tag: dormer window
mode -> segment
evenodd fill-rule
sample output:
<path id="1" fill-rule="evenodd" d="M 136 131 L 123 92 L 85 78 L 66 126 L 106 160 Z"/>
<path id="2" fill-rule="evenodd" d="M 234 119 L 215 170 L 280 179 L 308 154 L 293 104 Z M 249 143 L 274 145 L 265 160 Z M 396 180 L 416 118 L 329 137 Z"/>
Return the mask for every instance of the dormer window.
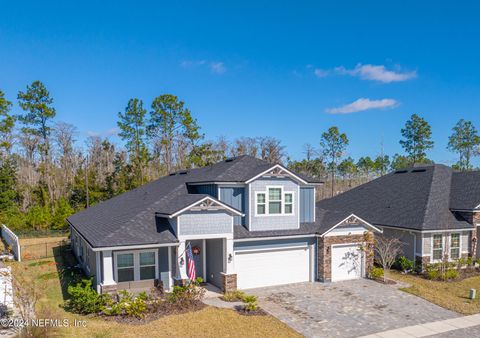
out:
<path id="1" fill-rule="evenodd" d="M 282 187 L 267 187 L 266 192 L 256 192 L 256 196 L 255 200 L 256 204 L 256 215 L 294 215 L 294 209 L 293 202 L 294 204 L 293 192 L 284 192 Z"/>
<path id="2" fill-rule="evenodd" d="M 266 212 L 266 197 L 265 193 L 257 193 L 256 204 L 257 202 L 257 214 L 260 215 L 264 215 Z"/>
<path id="3" fill-rule="evenodd" d="M 269 214 L 281 214 L 282 212 L 282 189 L 280 188 L 270 188 L 268 189 L 269 193 L 268 195 L 269 197 Z"/>
<path id="4" fill-rule="evenodd" d="M 284 209 L 285 214 L 293 214 L 293 194 L 291 193 L 285 193 L 284 196 L 285 200 L 285 204 Z"/>

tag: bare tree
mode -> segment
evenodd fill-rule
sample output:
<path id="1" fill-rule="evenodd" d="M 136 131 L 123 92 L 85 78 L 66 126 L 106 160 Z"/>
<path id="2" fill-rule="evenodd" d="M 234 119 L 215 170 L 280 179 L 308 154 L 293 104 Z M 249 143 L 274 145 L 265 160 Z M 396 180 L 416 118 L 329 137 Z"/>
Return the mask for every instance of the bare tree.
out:
<path id="1" fill-rule="evenodd" d="M 380 264 L 384 271 L 384 282 L 386 282 L 388 273 L 395 261 L 398 255 L 400 255 L 402 251 L 402 242 L 398 238 L 390 237 L 380 235 L 376 237 L 374 249 L 376 256 L 377 263 Z"/>
<path id="2" fill-rule="evenodd" d="M 303 153 L 305 154 L 305 158 L 307 161 L 311 161 L 312 160 L 314 156 L 318 154 L 318 152 L 311 144 L 307 143 L 303 145 Z"/>
<path id="3" fill-rule="evenodd" d="M 285 156 L 285 146 L 282 145 L 280 140 L 273 137 L 260 137 L 258 140 L 261 157 L 264 160 L 270 163 L 282 163 Z"/>

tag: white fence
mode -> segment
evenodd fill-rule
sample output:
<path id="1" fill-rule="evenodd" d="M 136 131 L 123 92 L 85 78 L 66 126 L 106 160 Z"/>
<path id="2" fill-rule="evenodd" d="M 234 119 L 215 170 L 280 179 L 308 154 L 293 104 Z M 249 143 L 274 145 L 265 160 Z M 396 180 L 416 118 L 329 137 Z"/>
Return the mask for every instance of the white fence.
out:
<path id="1" fill-rule="evenodd" d="M 21 258 L 20 243 L 17 235 L 6 226 L 2 224 L 1 231 L 1 235 L 2 237 L 13 252 L 15 257 L 18 261 L 21 261 Z"/>

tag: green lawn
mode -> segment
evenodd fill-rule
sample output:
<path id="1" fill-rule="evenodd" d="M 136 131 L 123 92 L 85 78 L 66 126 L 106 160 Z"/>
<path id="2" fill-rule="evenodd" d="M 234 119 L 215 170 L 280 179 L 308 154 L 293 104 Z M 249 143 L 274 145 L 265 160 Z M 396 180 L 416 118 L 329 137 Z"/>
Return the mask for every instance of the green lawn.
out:
<path id="1" fill-rule="evenodd" d="M 47 259 L 11 263 L 16 275 L 35 286 L 41 296 L 37 306 L 37 317 L 45 318 L 77 320 L 86 320 L 87 327 L 70 327 L 44 332 L 40 335 L 51 335 L 83 337 L 208 337 L 216 336 L 225 337 L 264 337 L 268 336 L 283 337 L 301 337 L 300 335 L 272 316 L 243 316 L 232 310 L 207 307 L 200 311 L 178 315 L 169 316 L 144 324 L 132 325 L 103 320 L 99 318 L 78 315 L 67 312 L 62 307 L 64 300 L 61 280 L 58 273 L 57 265 L 71 264 L 72 256 L 66 256 L 65 258 Z M 63 280 L 69 280 L 65 274 Z M 67 283 L 63 283 L 63 290 Z M 64 259 L 71 261 L 65 263 Z"/>
<path id="2" fill-rule="evenodd" d="M 405 275 L 395 272 L 391 272 L 389 277 L 409 284 L 410 286 L 401 290 L 418 296 L 447 309 L 455 311 L 462 314 L 473 314 L 480 313 L 480 301 L 478 297 L 474 300 L 468 299 L 470 289 L 475 288 L 480 294 L 480 276 L 471 277 L 460 281 L 452 282 L 431 281 L 415 275 Z"/>

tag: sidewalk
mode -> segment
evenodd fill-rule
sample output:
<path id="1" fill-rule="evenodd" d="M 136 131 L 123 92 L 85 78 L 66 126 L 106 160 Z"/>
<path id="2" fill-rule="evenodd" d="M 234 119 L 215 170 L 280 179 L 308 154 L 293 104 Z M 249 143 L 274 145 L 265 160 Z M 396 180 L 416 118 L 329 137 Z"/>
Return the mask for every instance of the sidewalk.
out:
<path id="1" fill-rule="evenodd" d="M 385 338 L 408 337 L 424 337 L 443 333 L 456 330 L 468 328 L 480 325 L 480 314 L 473 315 L 454 318 L 412 326 L 376 333 L 371 335 L 365 336 L 362 338 Z"/>

